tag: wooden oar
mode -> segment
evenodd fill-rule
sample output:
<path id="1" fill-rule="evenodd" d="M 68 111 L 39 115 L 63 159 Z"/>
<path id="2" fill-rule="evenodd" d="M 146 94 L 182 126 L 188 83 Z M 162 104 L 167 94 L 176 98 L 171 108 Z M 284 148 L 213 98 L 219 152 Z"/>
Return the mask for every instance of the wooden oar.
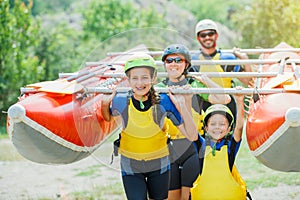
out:
<path id="1" fill-rule="evenodd" d="M 274 88 L 292 79 L 293 77 L 293 73 L 285 73 L 283 74 L 279 74 L 274 78 L 270 79 L 269 82 L 268 82 L 264 85 L 263 89 L 269 89 Z"/>
<path id="2" fill-rule="evenodd" d="M 37 90 L 39 90 L 39 91 L 55 93 L 71 94 L 83 90 L 84 86 L 80 84 L 81 82 L 99 74 L 103 74 L 106 70 L 110 68 L 109 66 L 101 66 L 96 69 L 97 70 L 90 71 L 85 75 L 75 79 L 76 80 L 68 81 L 68 79 L 63 79 L 57 80 L 45 85 Z"/>
<path id="3" fill-rule="evenodd" d="M 58 83 L 64 84 L 69 81 L 71 81 L 75 79 L 79 78 L 88 74 L 93 70 L 90 71 L 88 70 L 83 70 L 85 71 L 76 72 L 78 73 L 73 73 L 66 77 L 64 77 L 60 79 L 52 81 L 46 81 L 30 84 L 26 85 L 26 87 L 29 87 L 37 89 L 48 86 L 48 85 L 53 84 L 60 84 Z M 94 69 L 94 72 L 95 71 L 100 69 Z"/>
<path id="4" fill-rule="evenodd" d="M 54 81 L 32 85 L 32 86 L 36 86 L 33 88 L 38 88 L 39 91 L 55 93 L 70 94 L 78 92 L 82 90 L 84 86 L 80 83 L 94 76 L 96 76 L 101 75 L 113 65 L 111 64 L 120 60 L 127 60 L 126 56 L 123 55 L 118 57 L 112 58 L 106 58 L 101 61 L 100 64 L 94 64 L 90 66 L 97 66 L 91 70 L 86 70 L 84 75 L 82 75 L 82 72 L 77 73 L 70 76 L 66 78 L 60 79 Z M 133 51 L 138 50 L 143 51 L 147 51 L 146 47 L 142 45 L 139 46 L 128 51 Z"/>
<path id="5" fill-rule="evenodd" d="M 292 66 L 294 71 L 294 75 L 296 79 L 295 82 L 294 80 L 292 85 L 284 85 L 284 89 L 288 91 L 294 91 L 299 92 L 300 90 L 300 77 L 299 70 L 294 62 L 293 64 L 292 62 Z"/>
<path id="6" fill-rule="evenodd" d="M 292 80 L 293 76 L 293 73 L 284 73 L 284 69 L 286 62 L 288 59 L 289 58 L 284 58 L 280 60 L 278 75 L 274 78 L 269 79 L 269 82 L 266 83 L 263 88 L 265 89 L 269 89 L 274 88 L 290 80 Z"/>
<path id="7" fill-rule="evenodd" d="M 38 89 L 42 87 L 44 87 L 52 83 L 54 81 L 41 81 L 43 82 L 39 82 L 26 85 L 27 88 L 31 88 Z"/>

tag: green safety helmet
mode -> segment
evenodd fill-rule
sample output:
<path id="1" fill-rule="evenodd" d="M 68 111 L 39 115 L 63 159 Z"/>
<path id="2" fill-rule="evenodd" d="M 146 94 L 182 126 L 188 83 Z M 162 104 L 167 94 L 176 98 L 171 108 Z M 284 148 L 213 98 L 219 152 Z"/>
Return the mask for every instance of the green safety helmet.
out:
<path id="1" fill-rule="evenodd" d="M 167 56 L 171 54 L 179 54 L 183 55 L 185 59 L 188 64 L 187 68 L 188 67 L 192 66 L 191 65 L 191 56 L 188 48 L 181 44 L 172 44 L 168 46 L 164 49 L 164 51 L 162 57 L 162 61 L 164 62 Z"/>
<path id="2" fill-rule="evenodd" d="M 220 114 L 224 115 L 227 119 L 229 123 L 230 128 L 231 127 L 234 121 L 234 117 L 231 111 L 227 106 L 220 104 L 214 104 L 207 108 L 207 110 L 205 112 L 203 120 L 204 122 L 204 126 L 207 126 L 208 119 L 214 114 Z"/>
<path id="3" fill-rule="evenodd" d="M 209 19 L 204 19 L 200 21 L 199 21 L 196 26 L 195 29 L 195 33 L 197 38 L 199 33 L 200 32 L 206 30 L 213 30 L 217 32 L 215 33 L 218 33 L 218 29 L 217 24 L 213 21 Z"/>
<path id="4" fill-rule="evenodd" d="M 124 69 L 125 73 L 129 70 L 136 67 L 148 67 L 154 70 L 152 71 L 155 72 L 156 72 L 157 68 L 155 62 L 155 61 L 152 56 L 149 55 L 145 53 L 137 53 L 129 57 L 125 64 L 125 65 Z"/>

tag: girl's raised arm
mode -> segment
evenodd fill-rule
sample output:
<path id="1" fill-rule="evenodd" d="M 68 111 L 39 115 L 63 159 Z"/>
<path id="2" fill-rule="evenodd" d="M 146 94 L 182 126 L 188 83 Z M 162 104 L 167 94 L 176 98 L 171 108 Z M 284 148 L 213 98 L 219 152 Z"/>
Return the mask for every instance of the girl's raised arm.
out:
<path id="1" fill-rule="evenodd" d="M 172 94 L 171 90 L 169 93 L 170 98 L 174 104 L 181 115 L 181 116 L 183 120 L 183 124 L 179 125 L 178 128 L 186 137 L 188 139 L 191 141 L 193 141 L 197 140 L 198 136 L 198 132 L 192 116 L 192 109 L 191 111 L 192 105 L 192 98 L 193 94 Z M 188 89 L 187 88 L 188 86 L 187 85 L 182 88 Z"/>
<path id="2" fill-rule="evenodd" d="M 116 89 L 115 91 L 114 89 L 112 94 L 103 94 L 102 96 L 102 100 L 101 98 L 102 102 L 101 109 L 102 115 L 105 121 L 110 121 L 111 119 L 110 109 L 110 105 L 113 99 L 116 94 Z"/>

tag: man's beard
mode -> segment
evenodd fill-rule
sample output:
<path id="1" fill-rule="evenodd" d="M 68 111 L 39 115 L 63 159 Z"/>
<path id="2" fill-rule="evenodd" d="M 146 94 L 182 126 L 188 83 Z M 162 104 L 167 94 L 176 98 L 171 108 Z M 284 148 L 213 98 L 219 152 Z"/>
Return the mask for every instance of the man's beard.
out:
<path id="1" fill-rule="evenodd" d="M 208 39 L 210 41 L 212 41 L 208 44 L 204 42 L 206 41 L 202 41 L 200 42 L 202 46 L 203 47 L 207 49 L 210 49 L 215 48 L 216 44 L 216 41 Z"/>

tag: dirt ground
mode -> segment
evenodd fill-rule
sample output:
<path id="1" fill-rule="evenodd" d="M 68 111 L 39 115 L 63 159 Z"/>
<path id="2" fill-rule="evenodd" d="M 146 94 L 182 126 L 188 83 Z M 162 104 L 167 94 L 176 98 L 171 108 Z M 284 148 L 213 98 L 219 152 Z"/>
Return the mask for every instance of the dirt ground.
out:
<path id="1" fill-rule="evenodd" d="M 83 171 L 92 166 L 98 164 L 93 158 L 88 158 L 73 164 L 55 166 L 53 165 L 44 165 L 38 164 L 28 161 L 6 162 L 0 162 L 1 177 L 0 182 L 1 186 L 0 191 L 0 199 L 13 199 L 11 200 L 20 199 L 70 199 L 68 194 L 71 192 L 79 191 L 88 191 L 93 189 L 97 185 L 107 185 L 107 181 L 120 181 L 119 172 L 107 167 L 101 167 L 101 173 L 106 175 L 100 176 L 78 176 L 79 171 Z"/>
<path id="2" fill-rule="evenodd" d="M 31 199 L 71 199 L 68 194 L 77 191 L 89 191 L 100 186 L 104 188 L 107 185 L 112 185 L 121 182 L 120 171 L 102 164 L 93 156 L 74 163 L 65 165 L 47 165 L 39 164 L 23 159 L 19 161 L 0 161 L 0 199 L 6 200 Z M 281 200 L 300 199 L 300 186 L 294 186 L 281 185 L 271 188 L 260 188 L 250 191 L 254 200 Z M 99 175 L 82 176 L 78 176 L 79 172 L 85 171 L 95 166 L 99 166 L 97 174 Z M 125 199 L 125 195 L 119 195 L 113 199 Z M 2 141 L 1 142 L 10 143 L 10 141 Z M 1 151 L 5 151 L 5 149 L 1 147 Z"/>

